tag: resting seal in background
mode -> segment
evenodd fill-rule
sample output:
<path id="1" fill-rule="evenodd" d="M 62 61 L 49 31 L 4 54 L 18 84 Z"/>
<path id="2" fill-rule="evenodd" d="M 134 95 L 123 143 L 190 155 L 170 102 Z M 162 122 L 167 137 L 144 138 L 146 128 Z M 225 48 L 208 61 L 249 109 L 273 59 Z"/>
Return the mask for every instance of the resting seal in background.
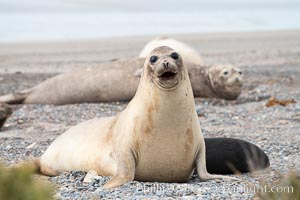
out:
<path id="1" fill-rule="evenodd" d="M 8 117 L 12 114 L 12 109 L 9 107 L 10 106 L 4 103 L 0 103 L 0 129 L 1 129 L 5 122 Z"/>
<path id="2" fill-rule="evenodd" d="M 51 78 L 43 82 L 32 88 L 16 93 L 0 96 L 0 101 L 11 104 L 15 103 L 34 104 L 58 104 L 56 105 L 79 103 L 94 103 L 101 102 L 124 101 L 128 101 L 132 99 L 137 89 L 144 59 L 132 59 L 101 64 L 95 67 L 78 70 L 58 75 Z M 242 91 L 243 77 L 241 70 L 235 67 L 229 66 L 202 66 L 189 63 L 185 63 L 188 69 L 193 90 L 195 97 L 209 97 L 227 99 L 232 100 L 237 98 Z"/>
<path id="3" fill-rule="evenodd" d="M 187 182 L 196 167 L 200 179 L 207 180 L 221 178 L 233 178 L 220 175 L 215 175 L 208 173 L 206 168 L 205 145 L 195 107 L 193 94 L 187 70 L 183 64 L 181 57 L 175 51 L 168 47 L 159 47 L 152 52 L 145 62 L 142 76 L 136 94 L 125 109 L 116 116 L 90 120 L 79 124 L 71 128 L 56 139 L 48 148 L 41 158 L 35 161 L 42 173 L 46 175 L 57 175 L 61 172 L 72 170 L 82 170 L 87 171 L 93 169 L 100 175 L 107 176 L 113 176 L 103 188 L 111 188 L 120 186 L 132 180 L 145 181 L 172 182 Z"/>
<path id="4" fill-rule="evenodd" d="M 182 42 L 171 38 L 165 37 L 160 37 L 156 38 L 147 43 L 140 53 L 139 56 L 141 58 L 145 58 L 149 55 L 152 50 L 158 47 L 163 46 L 167 46 L 173 49 L 179 53 L 182 57 L 184 61 L 185 62 L 189 61 L 188 62 L 200 65 L 204 64 L 203 63 L 202 59 L 198 53 L 192 48 L 186 44 Z"/>

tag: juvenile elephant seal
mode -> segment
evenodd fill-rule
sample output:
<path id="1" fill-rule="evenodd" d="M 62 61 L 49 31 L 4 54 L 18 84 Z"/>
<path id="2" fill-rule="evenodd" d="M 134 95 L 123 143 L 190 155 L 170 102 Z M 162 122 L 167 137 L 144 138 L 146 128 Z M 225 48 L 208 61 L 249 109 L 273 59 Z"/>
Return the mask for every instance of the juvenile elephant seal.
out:
<path id="1" fill-rule="evenodd" d="M 127 182 L 134 180 L 143 181 L 176 182 L 187 182 L 196 167 L 199 177 L 203 180 L 222 178 L 232 178 L 226 176 L 209 174 L 206 168 L 205 145 L 195 109 L 193 94 L 187 70 L 183 64 L 182 59 L 178 53 L 168 47 L 159 47 L 151 52 L 150 56 L 146 59 L 142 76 L 136 94 L 125 109 L 114 117 L 103 118 L 90 120 L 73 127 L 58 137 L 35 163 L 39 165 L 40 172 L 46 175 L 56 175 L 63 171 L 74 170 L 94 170 L 100 175 L 113 176 L 103 188 L 112 188 L 120 186 Z"/>
<path id="2" fill-rule="evenodd" d="M 251 143 L 242 140 L 231 138 L 205 138 L 206 154 L 206 161 L 207 169 L 209 173 L 223 174 L 229 174 L 250 172 L 263 169 L 269 167 L 270 165 L 269 159 L 265 152 L 255 145 Z"/>
<path id="3" fill-rule="evenodd" d="M 189 75 L 192 80 L 198 80 L 198 83 L 192 83 L 193 90 L 195 96 L 208 97 L 220 98 L 222 99 L 233 100 L 237 99 L 240 94 L 241 94 L 243 82 L 243 76 L 242 71 L 238 68 L 231 65 L 216 65 L 205 68 L 202 68 L 201 72 L 197 67 L 189 68 Z"/>
<path id="4" fill-rule="evenodd" d="M 0 129 L 1 129 L 5 122 L 8 117 L 12 114 L 12 109 L 9 107 L 10 106 L 4 103 L 0 103 Z"/>
<path id="5" fill-rule="evenodd" d="M 184 61 L 185 62 L 189 61 L 188 62 L 200 65 L 203 64 L 202 58 L 200 56 L 195 50 L 186 44 L 182 42 L 171 38 L 165 37 L 157 37 L 146 44 L 142 50 L 139 55 L 140 58 L 145 58 L 149 55 L 152 50 L 158 47 L 163 46 L 167 46 L 173 49 L 179 53 L 182 57 Z"/>
<path id="6" fill-rule="evenodd" d="M 128 101 L 132 99 L 137 89 L 143 64 L 145 59 L 128 59 L 130 60 L 117 61 L 109 63 L 101 64 L 95 67 L 83 69 L 62 74 L 53 77 L 43 82 L 32 88 L 16 93 L 0 96 L 0 102 L 5 102 L 11 104 L 15 103 L 34 104 L 55 104 L 59 105 L 64 104 L 96 102 Z M 188 68 L 194 94 L 195 97 L 209 97 L 227 99 L 232 100 L 237 98 L 242 91 L 243 77 L 241 70 L 232 66 L 202 66 L 189 63 L 184 63 Z"/>

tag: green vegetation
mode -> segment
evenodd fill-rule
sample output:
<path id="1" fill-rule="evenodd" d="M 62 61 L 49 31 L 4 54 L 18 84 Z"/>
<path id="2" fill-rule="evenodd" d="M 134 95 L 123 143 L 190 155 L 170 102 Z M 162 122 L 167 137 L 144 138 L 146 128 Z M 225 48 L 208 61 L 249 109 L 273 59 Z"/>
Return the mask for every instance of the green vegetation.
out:
<path id="1" fill-rule="evenodd" d="M 3 200 L 48 200 L 53 199 L 53 189 L 48 185 L 41 181 L 35 180 L 32 175 L 35 169 L 30 166 L 24 166 L 16 168 L 6 168 L 0 165 L 0 199 Z"/>
<path id="2" fill-rule="evenodd" d="M 260 191 L 257 195 L 259 199 L 264 200 L 300 200 L 300 178 L 297 174 L 296 172 L 290 172 L 288 176 L 286 177 L 281 177 L 278 183 L 270 185 L 271 184 L 267 184 L 267 192 Z"/>

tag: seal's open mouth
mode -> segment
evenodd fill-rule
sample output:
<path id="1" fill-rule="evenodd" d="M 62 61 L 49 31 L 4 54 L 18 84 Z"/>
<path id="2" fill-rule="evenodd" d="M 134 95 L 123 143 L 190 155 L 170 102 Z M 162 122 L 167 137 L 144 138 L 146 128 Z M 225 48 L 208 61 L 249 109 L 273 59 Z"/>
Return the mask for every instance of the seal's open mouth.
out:
<path id="1" fill-rule="evenodd" d="M 164 72 L 162 75 L 158 76 L 163 80 L 171 80 L 175 78 L 177 74 L 177 72 L 176 72 L 166 71 L 168 72 Z"/>

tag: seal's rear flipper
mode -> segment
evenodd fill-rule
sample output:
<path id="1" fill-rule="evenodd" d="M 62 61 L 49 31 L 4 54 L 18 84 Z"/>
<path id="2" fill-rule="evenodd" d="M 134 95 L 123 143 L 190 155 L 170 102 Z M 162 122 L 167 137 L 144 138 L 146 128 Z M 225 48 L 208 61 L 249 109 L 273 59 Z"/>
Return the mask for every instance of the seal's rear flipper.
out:
<path id="1" fill-rule="evenodd" d="M 41 166 L 40 165 L 40 159 L 38 158 L 32 158 L 26 161 L 22 161 L 16 164 L 13 164 L 8 167 L 11 168 L 15 168 L 26 167 L 30 167 L 32 169 L 33 173 L 40 173 Z"/>
<path id="2" fill-rule="evenodd" d="M 0 102 L 6 103 L 9 104 L 20 104 L 24 102 L 24 101 L 27 97 L 31 91 L 31 89 L 27 89 L 29 90 L 20 91 L 22 92 L 13 93 L 5 95 L 0 96 Z"/>
<path id="3" fill-rule="evenodd" d="M 214 174 L 227 174 L 242 173 L 251 172 L 256 170 L 260 170 L 266 168 L 270 166 L 269 158 L 260 148 L 253 144 L 242 140 L 230 138 L 205 138 L 206 154 L 206 164 L 208 172 Z"/>

